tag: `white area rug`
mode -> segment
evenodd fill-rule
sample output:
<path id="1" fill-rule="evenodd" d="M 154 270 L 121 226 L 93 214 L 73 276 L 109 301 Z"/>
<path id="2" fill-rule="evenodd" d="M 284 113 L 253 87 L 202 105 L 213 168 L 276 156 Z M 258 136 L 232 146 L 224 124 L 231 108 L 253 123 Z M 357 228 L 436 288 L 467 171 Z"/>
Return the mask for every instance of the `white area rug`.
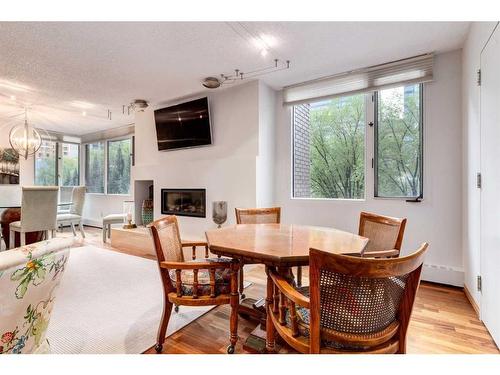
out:
<path id="1" fill-rule="evenodd" d="M 98 354 L 142 353 L 155 344 L 157 331 L 162 309 L 162 286 L 156 262 L 151 260 L 119 253 L 90 246 L 72 249 L 56 299 L 47 335 L 51 348 L 51 352 L 57 354 L 76 354 L 81 353 Z M 214 307 L 191 307 L 181 306 L 178 313 L 172 312 L 167 332 L 167 336 L 182 328 Z"/>

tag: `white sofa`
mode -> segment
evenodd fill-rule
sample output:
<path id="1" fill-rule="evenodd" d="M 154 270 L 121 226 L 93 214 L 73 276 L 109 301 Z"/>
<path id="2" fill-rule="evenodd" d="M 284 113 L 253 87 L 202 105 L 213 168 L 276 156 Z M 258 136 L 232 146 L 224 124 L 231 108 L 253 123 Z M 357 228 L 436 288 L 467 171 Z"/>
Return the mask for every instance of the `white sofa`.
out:
<path id="1" fill-rule="evenodd" d="M 51 350 L 45 336 L 56 295 L 74 239 L 70 238 L 55 238 L 6 251 L 0 252 L 0 354 L 9 353 L 15 354 L 28 353 L 46 353 Z"/>

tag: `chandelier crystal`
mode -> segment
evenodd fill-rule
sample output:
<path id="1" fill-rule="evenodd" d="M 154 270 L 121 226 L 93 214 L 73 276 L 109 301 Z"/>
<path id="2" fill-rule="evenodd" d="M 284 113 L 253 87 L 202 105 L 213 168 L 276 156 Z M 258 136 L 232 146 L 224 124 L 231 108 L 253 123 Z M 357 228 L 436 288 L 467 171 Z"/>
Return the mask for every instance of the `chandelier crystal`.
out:
<path id="1" fill-rule="evenodd" d="M 27 111 L 25 108 L 25 113 L 24 124 L 14 126 L 11 130 L 9 134 L 9 141 L 11 146 L 18 154 L 26 159 L 31 155 L 35 154 L 41 146 L 42 139 L 38 131 L 32 126 L 28 122 L 27 115 Z"/>

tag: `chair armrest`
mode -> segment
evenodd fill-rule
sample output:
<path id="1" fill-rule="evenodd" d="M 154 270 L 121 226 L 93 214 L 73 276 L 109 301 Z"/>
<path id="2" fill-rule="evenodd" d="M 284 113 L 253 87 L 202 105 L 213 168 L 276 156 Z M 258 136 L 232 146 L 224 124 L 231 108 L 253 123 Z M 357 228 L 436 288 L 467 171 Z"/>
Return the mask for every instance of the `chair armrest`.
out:
<path id="1" fill-rule="evenodd" d="M 207 242 L 206 241 L 198 240 L 200 241 L 185 240 L 181 240 L 181 243 L 182 247 L 204 246 L 208 246 Z"/>
<path id="2" fill-rule="evenodd" d="M 284 278 L 271 269 L 269 275 L 273 281 L 274 285 L 290 300 L 302 307 L 309 309 L 310 303 L 310 299 L 299 292 Z"/>
<path id="3" fill-rule="evenodd" d="M 231 268 L 232 263 L 228 262 L 195 262 L 191 263 L 185 262 L 169 262 L 165 261 L 160 263 L 160 267 L 168 269 L 186 270 L 203 269 L 222 269 Z"/>
<path id="4" fill-rule="evenodd" d="M 395 257 L 399 256 L 400 252 L 400 251 L 396 249 L 393 249 L 389 250 L 371 251 L 363 252 L 365 253 L 361 256 L 363 257 L 368 258 L 376 258 Z"/>
<path id="5" fill-rule="evenodd" d="M 190 247 L 192 248 L 192 260 L 196 260 L 196 248 L 199 247 L 205 247 L 205 258 L 209 258 L 209 251 L 208 244 L 206 241 L 200 240 L 181 240 L 181 248 Z"/>

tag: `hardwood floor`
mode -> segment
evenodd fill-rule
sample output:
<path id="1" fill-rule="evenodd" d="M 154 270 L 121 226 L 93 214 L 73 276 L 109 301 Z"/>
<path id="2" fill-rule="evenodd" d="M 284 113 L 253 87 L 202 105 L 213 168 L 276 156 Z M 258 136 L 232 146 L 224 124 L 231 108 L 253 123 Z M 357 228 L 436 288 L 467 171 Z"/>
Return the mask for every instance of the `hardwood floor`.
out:
<path id="1" fill-rule="evenodd" d="M 463 289 L 430 283 L 422 282 L 418 292 L 408 333 L 408 353 L 416 354 L 447 353 L 463 354 L 470 353 L 499 353 L 498 349 L 483 324 L 478 318 L 474 310 L 465 295 Z M 212 310 L 166 339 L 163 353 L 188 353 L 192 354 L 201 353 L 225 353 L 229 340 L 229 306 L 221 306 Z M 245 267 L 245 280 L 254 283 L 244 291 L 248 297 L 260 297 L 264 295 L 265 287 L 265 275 L 262 265 L 253 268 Z M 120 251 L 107 244 L 103 244 L 100 229 L 86 227 L 86 237 L 84 244 L 92 245 L 111 250 Z M 256 322 L 239 318 L 239 335 L 240 339 L 236 347 L 236 353 L 245 353 L 242 347 L 243 341 L 256 326 Z M 64 233 L 57 236 L 66 236 L 71 235 L 67 228 Z M 294 351 L 285 347 L 280 351 L 285 353 Z M 149 349 L 146 353 L 155 353 L 153 349 Z M 308 276 L 306 271 L 304 277 Z"/>

